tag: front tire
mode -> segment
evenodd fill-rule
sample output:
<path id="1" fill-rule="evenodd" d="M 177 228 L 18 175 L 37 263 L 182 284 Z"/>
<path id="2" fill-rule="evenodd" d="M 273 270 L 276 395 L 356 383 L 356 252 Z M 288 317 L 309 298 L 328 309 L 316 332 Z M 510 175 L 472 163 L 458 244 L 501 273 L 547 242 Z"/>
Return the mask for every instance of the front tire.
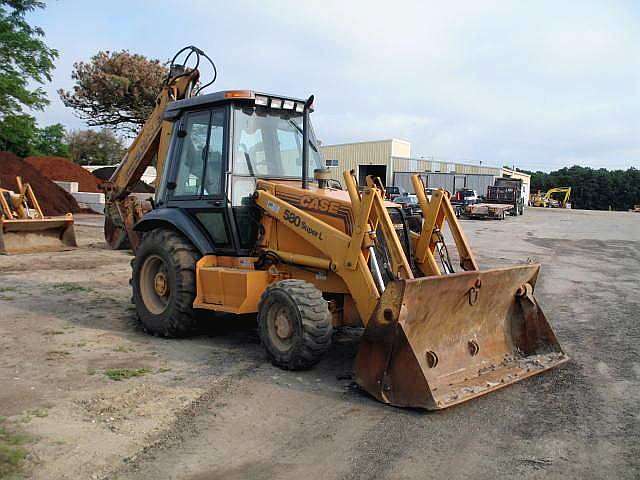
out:
<path id="1" fill-rule="evenodd" d="M 332 332 L 331 314 L 321 292 L 313 285 L 304 281 L 291 279 L 277 282 L 267 288 L 261 298 L 258 313 L 258 325 L 261 341 L 271 362 L 278 367 L 290 370 L 308 369 L 317 363 L 328 350 L 331 344 Z"/>
<path id="2" fill-rule="evenodd" d="M 161 228 L 145 234 L 137 250 L 132 265 L 132 280 L 133 298 L 138 318 L 145 330 L 152 334 L 167 337 L 185 337 L 195 329 L 196 321 L 192 305 L 196 294 L 196 265 L 199 255 L 191 243 L 175 231 Z"/>

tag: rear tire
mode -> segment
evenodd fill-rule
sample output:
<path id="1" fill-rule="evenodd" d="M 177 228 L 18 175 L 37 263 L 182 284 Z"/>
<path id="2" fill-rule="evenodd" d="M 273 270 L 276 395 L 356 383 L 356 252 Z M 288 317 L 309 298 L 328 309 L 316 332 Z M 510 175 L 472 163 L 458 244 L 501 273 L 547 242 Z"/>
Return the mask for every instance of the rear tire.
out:
<path id="1" fill-rule="evenodd" d="M 183 337 L 194 331 L 196 320 L 192 305 L 196 294 L 196 281 L 195 265 L 200 256 L 191 243 L 175 231 L 167 229 L 157 229 L 145 234 L 137 250 L 132 265 L 132 280 L 133 298 L 138 318 L 145 330 L 152 334 L 167 337 Z"/>
<path id="2" fill-rule="evenodd" d="M 323 299 L 322 294 L 315 286 L 304 281 L 291 279 L 277 282 L 269 286 L 261 297 L 258 313 L 258 325 L 261 341 L 272 363 L 281 368 L 291 370 L 307 369 L 315 365 L 330 348 L 332 336 L 332 324 L 327 302 Z"/>

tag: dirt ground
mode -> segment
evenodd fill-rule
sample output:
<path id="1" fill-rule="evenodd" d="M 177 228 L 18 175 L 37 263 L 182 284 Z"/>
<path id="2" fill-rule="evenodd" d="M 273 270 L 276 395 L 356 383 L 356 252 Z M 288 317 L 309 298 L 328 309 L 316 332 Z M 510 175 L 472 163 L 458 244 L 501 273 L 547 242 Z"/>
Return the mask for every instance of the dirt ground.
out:
<path id="1" fill-rule="evenodd" d="M 528 209 L 524 216 L 500 221 L 462 221 L 482 268 L 536 261 L 543 263 L 536 294 L 571 361 L 562 367 L 459 406 L 435 414 L 381 405 L 354 386 L 351 375 L 357 344 L 353 332 L 338 332 L 329 355 L 311 372 L 284 372 L 266 362 L 251 317 L 238 321 L 228 317 L 211 318 L 199 336 L 184 340 L 166 340 L 145 335 L 136 324 L 129 296 L 130 254 L 105 249 L 98 220 L 81 216 L 76 225 L 81 248 L 67 252 L 0 257 L 0 410 L 3 435 L 20 435 L 20 448 L 27 453 L 21 476 L 37 479 L 296 479 L 301 478 L 370 479 L 619 478 L 640 477 L 640 214 Z"/>

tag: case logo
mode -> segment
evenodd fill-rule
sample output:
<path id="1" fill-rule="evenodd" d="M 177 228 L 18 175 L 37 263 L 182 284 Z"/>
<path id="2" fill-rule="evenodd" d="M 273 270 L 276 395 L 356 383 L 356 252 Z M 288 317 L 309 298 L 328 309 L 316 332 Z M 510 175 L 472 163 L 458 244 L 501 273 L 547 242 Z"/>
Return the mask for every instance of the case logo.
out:
<path id="1" fill-rule="evenodd" d="M 337 202 L 331 201 L 325 198 L 313 197 L 311 196 L 301 197 L 300 206 L 305 209 L 313 210 L 330 213 L 334 215 L 337 214 L 341 206 L 341 204 Z"/>

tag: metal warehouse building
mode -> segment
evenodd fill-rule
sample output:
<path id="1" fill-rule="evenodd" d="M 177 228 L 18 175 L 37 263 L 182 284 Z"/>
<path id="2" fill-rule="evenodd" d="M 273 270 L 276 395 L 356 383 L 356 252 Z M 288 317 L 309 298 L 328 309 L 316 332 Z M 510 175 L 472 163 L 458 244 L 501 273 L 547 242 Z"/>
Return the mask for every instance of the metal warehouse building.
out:
<path id="1" fill-rule="evenodd" d="M 321 150 L 327 167 L 336 168 L 335 178 L 341 181 L 343 170 L 355 170 L 359 184 L 364 184 L 367 175 L 379 176 L 387 185 L 396 185 L 414 194 L 410 176 L 420 173 L 427 188 L 443 188 L 452 193 L 462 188 L 474 189 L 480 194 L 485 194 L 488 186 L 493 184 L 496 177 L 519 178 L 523 180 L 525 198 L 528 198 L 530 191 L 530 176 L 505 167 L 492 167 L 411 157 L 411 144 L 405 140 L 391 139 L 385 140 L 321 146 Z"/>

